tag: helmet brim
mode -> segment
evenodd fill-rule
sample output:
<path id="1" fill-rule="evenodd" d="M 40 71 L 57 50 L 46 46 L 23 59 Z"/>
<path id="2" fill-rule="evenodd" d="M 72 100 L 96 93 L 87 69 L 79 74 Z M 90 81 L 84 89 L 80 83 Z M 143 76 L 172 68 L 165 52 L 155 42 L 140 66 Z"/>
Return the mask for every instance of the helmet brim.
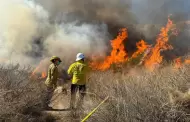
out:
<path id="1" fill-rule="evenodd" d="M 76 61 L 80 61 L 81 60 L 85 58 L 77 58 Z"/>
<path id="2" fill-rule="evenodd" d="M 52 62 L 54 60 L 59 60 L 61 62 L 63 61 L 59 58 L 54 58 L 49 60 Z"/>

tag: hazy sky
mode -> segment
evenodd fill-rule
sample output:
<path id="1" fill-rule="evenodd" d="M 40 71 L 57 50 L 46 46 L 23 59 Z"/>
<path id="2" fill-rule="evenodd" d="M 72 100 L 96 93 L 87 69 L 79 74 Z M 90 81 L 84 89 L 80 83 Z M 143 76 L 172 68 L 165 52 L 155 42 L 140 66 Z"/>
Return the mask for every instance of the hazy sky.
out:
<path id="1" fill-rule="evenodd" d="M 157 21 L 162 21 L 162 19 L 163 17 L 168 15 L 169 14 L 180 13 L 185 14 L 184 16 L 189 18 L 190 8 L 190 0 L 132 0 L 132 10 L 135 15 L 136 15 L 138 22 L 143 23 L 153 23 Z"/>

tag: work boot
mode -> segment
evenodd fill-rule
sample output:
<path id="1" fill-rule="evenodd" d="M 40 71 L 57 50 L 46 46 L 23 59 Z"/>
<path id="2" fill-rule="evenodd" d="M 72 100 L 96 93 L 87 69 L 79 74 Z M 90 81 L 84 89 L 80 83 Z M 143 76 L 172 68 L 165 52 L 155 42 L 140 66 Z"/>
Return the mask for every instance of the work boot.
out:
<path id="1" fill-rule="evenodd" d="M 52 110 L 54 108 L 47 106 L 45 106 L 44 109 L 47 110 Z"/>

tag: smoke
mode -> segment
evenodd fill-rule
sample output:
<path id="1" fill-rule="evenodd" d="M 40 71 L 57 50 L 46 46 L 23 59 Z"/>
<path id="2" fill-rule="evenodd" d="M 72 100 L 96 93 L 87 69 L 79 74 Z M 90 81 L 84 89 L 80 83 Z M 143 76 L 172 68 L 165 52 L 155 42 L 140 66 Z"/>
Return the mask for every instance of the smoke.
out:
<path id="1" fill-rule="evenodd" d="M 190 46 L 190 41 L 189 43 L 190 37 L 189 35 L 190 25 L 184 22 L 190 20 L 190 1 L 184 0 L 133 0 L 132 9 L 133 13 L 135 14 L 138 21 L 138 25 L 136 25 L 136 28 L 145 36 L 145 40 L 149 43 L 155 43 L 156 37 L 159 33 L 161 28 L 162 27 L 166 24 L 168 16 L 170 16 L 170 18 L 176 25 L 176 26 L 178 30 L 178 36 L 176 37 L 170 37 L 170 41 L 169 43 L 175 48 L 171 51 L 169 51 L 165 52 L 165 56 L 164 57 L 170 60 L 174 58 L 180 57 L 185 55 L 189 52 Z"/>
<path id="2" fill-rule="evenodd" d="M 0 0 L 0 46 L 1 50 L 0 55 L 0 59 L 5 59 L 14 63 L 21 63 L 24 65 L 36 65 L 40 60 L 44 59 L 46 60 L 53 55 L 60 56 L 64 62 L 70 62 L 74 60 L 76 53 L 82 52 L 89 56 L 89 55 L 96 54 L 104 56 L 109 49 L 109 40 L 116 36 L 119 29 L 123 27 L 127 27 L 129 32 L 129 38 L 126 45 L 128 50 L 135 50 L 135 43 L 141 39 L 154 40 L 159 31 L 160 27 L 167 22 L 167 16 L 173 13 L 175 21 L 186 21 L 189 17 L 189 7 L 190 3 L 185 0 L 160 0 L 122 0 L 118 1 L 114 0 L 82 0 L 78 1 L 74 0 L 6 0 Z M 153 24 L 159 24 L 157 25 L 151 25 Z M 179 9 L 183 7 L 183 9 Z"/>
<path id="3" fill-rule="evenodd" d="M 55 33 L 53 33 L 47 37 L 47 38 L 44 42 L 45 50 L 47 51 L 48 55 L 55 55 L 55 54 L 63 58 L 65 62 L 73 61 L 75 57 L 75 56 L 78 52 L 82 52 L 89 56 L 93 54 L 104 55 L 106 51 L 106 46 L 104 42 L 109 39 L 106 37 L 107 33 L 106 35 L 107 30 L 106 29 L 106 25 L 99 25 L 83 24 L 79 26 L 76 25 L 76 23 L 72 23 L 66 24 L 62 23 L 62 24 L 56 26 L 56 28 Z"/>
<path id="4" fill-rule="evenodd" d="M 0 43 L 2 51 L 1 51 L 0 55 L 2 59 L 6 59 L 14 63 L 21 63 L 24 65 L 28 65 L 28 64 L 32 65 L 37 63 L 44 58 L 48 58 L 53 55 L 60 56 L 63 60 L 68 59 L 75 57 L 76 53 L 80 51 L 86 54 L 97 53 L 104 54 L 106 48 L 104 40 L 108 40 L 107 35 L 107 28 L 105 24 L 90 24 L 84 23 L 77 25 L 78 21 L 67 23 L 63 22 L 59 23 L 51 22 L 50 16 L 51 14 L 47 11 L 40 5 L 32 1 L 22 0 L 7 0 L 9 1 L 0 0 L 0 15 L 1 13 L 0 22 Z"/>
<path id="5" fill-rule="evenodd" d="M 77 20 L 79 24 L 84 23 L 88 23 L 92 24 L 97 23 L 104 23 L 106 24 L 111 38 L 115 37 L 119 29 L 123 27 L 127 27 L 129 32 L 133 34 L 128 38 L 128 48 L 134 49 L 136 42 L 143 38 L 150 43 L 154 43 L 154 41 L 159 32 L 161 27 L 167 23 L 167 17 L 172 15 L 172 19 L 174 22 L 185 21 L 189 19 L 189 15 L 190 9 L 189 10 L 190 3 L 186 0 L 122 0 L 118 1 L 114 0 L 82 0 L 78 1 L 74 0 L 53 0 L 55 1 L 49 0 L 35 0 L 39 3 L 51 14 L 50 19 L 54 22 L 60 22 L 64 21 L 69 23 Z"/>
<path id="6" fill-rule="evenodd" d="M 162 24 L 166 23 L 166 18 L 167 20 L 168 15 L 172 14 L 173 15 L 177 17 L 174 19 L 178 19 L 178 21 L 183 21 L 189 19 L 189 15 L 190 8 L 189 10 L 190 2 L 186 0 L 133 0 L 132 9 L 137 18 L 139 23 L 150 24 Z"/>
<path id="7" fill-rule="evenodd" d="M 0 15 L 1 13 L 0 20 L 0 37 L 1 43 L 0 41 L 1 49 L 5 51 L 0 53 L 1 57 L 6 59 L 14 63 L 18 63 L 29 64 L 33 62 L 34 58 L 27 55 L 28 52 L 32 52 L 34 50 L 33 48 L 34 40 L 40 36 L 40 32 L 42 31 L 43 26 L 41 26 L 42 20 L 46 20 L 45 16 L 43 15 L 46 13 L 41 12 L 39 6 L 36 6 L 37 9 L 33 8 L 29 5 L 32 3 L 27 3 L 23 0 L 7 0 L 9 1 L 0 0 Z M 36 11 L 40 10 L 40 12 Z"/>
<path id="8" fill-rule="evenodd" d="M 182 21 L 186 21 L 190 19 L 190 10 L 189 5 L 190 7 L 190 2 L 186 0 L 133 0 L 132 9 L 133 12 L 136 16 L 139 25 L 137 26 L 146 37 L 149 40 L 154 40 L 155 34 L 156 36 L 159 32 L 160 28 L 166 24 L 168 16 L 172 19 L 174 23 L 178 23 Z"/>
<path id="9" fill-rule="evenodd" d="M 77 20 L 81 22 L 87 22 L 92 23 L 103 22 L 107 24 L 110 23 L 117 25 L 122 25 L 136 22 L 134 21 L 132 13 L 130 11 L 130 7 L 131 1 L 129 0 L 122 0 L 118 2 L 119 1 L 111 0 L 82 0 L 78 1 L 72 0 L 63 0 L 65 1 L 59 0 L 53 0 L 55 1 L 49 0 L 35 0 L 39 3 L 46 9 L 50 12 L 51 16 L 52 19 L 55 20 L 55 17 L 57 21 L 64 21 L 68 22 Z M 66 16 L 67 19 L 63 18 Z"/>

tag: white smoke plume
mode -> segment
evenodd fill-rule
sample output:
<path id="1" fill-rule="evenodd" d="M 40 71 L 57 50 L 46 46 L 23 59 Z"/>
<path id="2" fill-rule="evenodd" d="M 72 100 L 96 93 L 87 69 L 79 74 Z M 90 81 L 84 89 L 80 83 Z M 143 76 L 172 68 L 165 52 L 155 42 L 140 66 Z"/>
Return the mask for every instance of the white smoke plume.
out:
<path id="1" fill-rule="evenodd" d="M 60 22 L 62 23 L 51 23 L 49 17 L 49 13 L 41 6 L 33 1 L 23 0 L 0 0 L 0 49 L 1 47 L 0 57 L 1 61 L 5 61 L 15 63 L 20 63 L 24 65 L 33 65 L 39 63 L 39 61 L 45 58 L 48 58 L 54 55 L 60 56 L 64 60 L 69 60 L 75 58 L 76 52 L 82 52 L 86 54 L 97 53 L 104 54 L 106 47 L 103 40 L 107 40 L 107 29 L 105 24 L 97 25 L 93 24 L 85 24 L 77 25 L 77 20 L 76 22 L 68 23 Z"/>

